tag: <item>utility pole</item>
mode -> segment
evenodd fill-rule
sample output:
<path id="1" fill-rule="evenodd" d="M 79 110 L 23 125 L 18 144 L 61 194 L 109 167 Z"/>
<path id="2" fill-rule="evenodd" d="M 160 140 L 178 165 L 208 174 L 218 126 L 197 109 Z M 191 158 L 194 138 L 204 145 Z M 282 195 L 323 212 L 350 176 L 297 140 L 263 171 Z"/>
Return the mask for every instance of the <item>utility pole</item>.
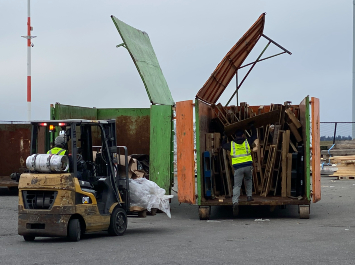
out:
<path id="1" fill-rule="evenodd" d="M 37 37 L 35 36 L 31 36 L 31 31 L 34 29 L 31 27 L 30 10 L 30 0 L 27 0 L 27 36 L 20 36 L 27 39 L 27 98 L 28 118 L 29 122 L 31 119 L 31 47 L 33 47 L 33 44 L 31 43 L 31 39 Z"/>

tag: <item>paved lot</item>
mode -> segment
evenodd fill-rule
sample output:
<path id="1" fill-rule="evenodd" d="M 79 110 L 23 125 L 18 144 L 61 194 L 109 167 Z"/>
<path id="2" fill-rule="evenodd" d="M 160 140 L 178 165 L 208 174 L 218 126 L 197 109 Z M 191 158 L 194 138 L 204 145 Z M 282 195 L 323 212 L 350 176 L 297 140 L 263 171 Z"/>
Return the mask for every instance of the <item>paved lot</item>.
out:
<path id="1" fill-rule="evenodd" d="M 311 220 L 302 220 L 298 218 L 297 207 L 289 207 L 285 210 L 277 209 L 270 214 L 267 207 L 241 208 L 241 217 L 233 219 L 230 207 L 212 207 L 212 221 L 199 221 L 196 206 L 179 205 L 175 197 L 171 205 L 172 218 L 170 220 L 164 213 L 142 219 L 130 218 L 127 233 L 121 237 L 108 237 L 105 232 L 85 236 L 80 242 L 72 243 L 60 238 L 39 238 L 34 242 L 25 242 L 17 233 L 17 196 L 9 193 L 6 189 L 0 189 L 0 264 L 156 264 L 293 264 L 355 264 L 355 180 L 336 181 L 323 177 L 322 182 L 322 201 L 311 205 Z M 261 222 L 254 220 L 261 218 L 270 220 Z"/>

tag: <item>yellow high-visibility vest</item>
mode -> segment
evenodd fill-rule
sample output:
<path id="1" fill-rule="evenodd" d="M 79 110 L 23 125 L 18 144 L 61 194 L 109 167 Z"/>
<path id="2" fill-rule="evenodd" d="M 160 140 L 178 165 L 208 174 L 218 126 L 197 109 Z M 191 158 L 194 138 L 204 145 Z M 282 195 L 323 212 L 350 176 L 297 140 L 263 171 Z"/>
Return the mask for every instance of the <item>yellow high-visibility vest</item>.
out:
<path id="1" fill-rule="evenodd" d="M 58 147 L 55 147 L 53 148 L 46 153 L 48 154 L 52 154 L 61 155 L 65 155 L 66 150 Z"/>
<path id="2" fill-rule="evenodd" d="M 239 164 L 252 161 L 251 150 L 247 140 L 245 140 L 242 144 L 238 144 L 232 141 L 231 144 L 231 153 L 230 153 L 232 160 L 232 165 Z"/>

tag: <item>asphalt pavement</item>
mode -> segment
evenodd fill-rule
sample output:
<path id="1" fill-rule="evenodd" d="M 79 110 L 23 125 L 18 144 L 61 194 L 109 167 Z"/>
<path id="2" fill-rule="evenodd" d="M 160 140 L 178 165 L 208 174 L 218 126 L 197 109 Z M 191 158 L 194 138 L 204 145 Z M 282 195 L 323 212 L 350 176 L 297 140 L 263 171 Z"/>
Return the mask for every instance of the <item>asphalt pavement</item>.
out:
<path id="1" fill-rule="evenodd" d="M 4 188 L 0 188 L 0 264 L 103 264 L 208 264 L 303 264 L 339 264 L 346 265 L 355 263 L 355 180 L 334 180 L 334 177 L 322 177 L 322 201 L 311 205 L 310 219 L 299 219 L 297 206 L 289 206 L 285 209 L 276 208 L 272 213 L 268 207 L 251 207 L 241 208 L 239 218 L 232 218 L 232 207 L 212 207 L 211 221 L 199 221 L 197 206 L 182 204 L 180 206 L 175 195 L 171 204 L 171 219 L 162 213 L 144 218 L 128 218 L 128 231 L 121 237 L 112 237 L 103 232 L 87 235 L 78 242 L 69 242 L 62 238 L 38 238 L 33 242 L 26 242 L 17 233 L 17 214 L 18 196 Z"/>

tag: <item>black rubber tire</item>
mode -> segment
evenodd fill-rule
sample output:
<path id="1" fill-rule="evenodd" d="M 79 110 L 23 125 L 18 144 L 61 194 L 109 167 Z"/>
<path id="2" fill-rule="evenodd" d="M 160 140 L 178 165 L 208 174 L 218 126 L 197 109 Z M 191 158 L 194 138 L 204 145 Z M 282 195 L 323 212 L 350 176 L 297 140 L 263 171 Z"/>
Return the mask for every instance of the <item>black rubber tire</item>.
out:
<path id="1" fill-rule="evenodd" d="M 24 240 L 27 241 L 34 241 L 35 240 L 35 236 L 30 236 L 26 235 L 28 236 L 23 236 Z"/>
<path id="2" fill-rule="evenodd" d="M 81 228 L 79 219 L 75 219 L 77 218 L 73 219 L 72 219 L 69 221 L 68 228 L 67 236 L 70 241 L 75 242 L 80 241 L 81 235 Z"/>
<path id="3" fill-rule="evenodd" d="M 110 221 L 110 225 L 108 231 L 109 234 L 113 236 L 122 236 L 126 230 L 127 228 L 127 215 L 124 209 L 118 207 L 116 208 L 115 208 L 111 215 Z"/>

